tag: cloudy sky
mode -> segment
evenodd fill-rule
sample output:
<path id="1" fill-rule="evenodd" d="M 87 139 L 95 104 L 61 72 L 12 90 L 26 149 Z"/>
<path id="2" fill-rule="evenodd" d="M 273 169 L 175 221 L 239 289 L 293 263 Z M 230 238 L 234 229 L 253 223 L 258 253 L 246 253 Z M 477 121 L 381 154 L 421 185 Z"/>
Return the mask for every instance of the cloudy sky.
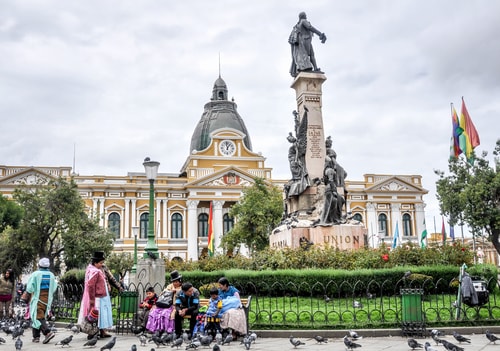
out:
<path id="1" fill-rule="evenodd" d="M 192 133 L 211 95 L 212 86 L 219 73 L 219 54 L 222 74 L 250 133 L 254 150 L 266 156 L 274 178 L 289 179 L 286 136 L 293 127 L 292 112 L 296 107 L 289 73 L 290 51 L 287 39 L 300 11 L 306 11 L 310 22 L 328 36 L 324 45 L 315 37 L 313 43 L 318 63 L 328 79 L 323 86 L 323 111 L 325 134 L 332 136 L 339 161 L 348 172 L 348 179 L 360 180 L 365 173 L 401 174 L 422 174 L 427 194 L 427 227 L 432 232 L 434 216 L 440 229 L 439 209 L 435 197 L 435 169 L 446 170 L 451 132 L 450 102 L 454 103 L 459 113 L 462 95 L 481 138 L 481 144 L 476 151 L 491 151 L 500 133 L 500 2 L 495 0 L 470 1 L 466 0 L 344 0 L 288 1 L 196 0 L 172 1 L 148 0 L 87 0 L 83 1 L 47 0 L 2 1 L 0 16 L 0 165 L 72 166 L 74 145 L 76 149 L 76 172 L 82 175 L 122 175 L 143 170 L 142 161 L 146 155 L 161 162 L 160 172 L 179 172 L 188 154 Z"/>

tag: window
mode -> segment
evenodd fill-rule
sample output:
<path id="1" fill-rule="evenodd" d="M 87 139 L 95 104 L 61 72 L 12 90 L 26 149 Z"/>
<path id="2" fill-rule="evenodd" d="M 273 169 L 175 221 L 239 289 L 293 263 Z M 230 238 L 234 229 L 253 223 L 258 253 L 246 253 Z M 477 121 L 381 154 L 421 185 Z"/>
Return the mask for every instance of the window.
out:
<path id="1" fill-rule="evenodd" d="M 379 229 L 378 227 L 379 233 L 383 236 L 388 236 L 387 220 L 387 216 L 383 213 L 378 216 Z"/>
<path id="2" fill-rule="evenodd" d="M 406 236 L 412 236 L 412 224 L 411 215 L 407 214 L 404 214 L 403 217 L 403 235 Z"/>
<path id="3" fill-rule="evenodd" d="M 140 231 L 139 238 L 143 239 L 147 238 L 147 236 L 149 225 L 149 213 L 142 213 L 140 217 Z"/>
<path id="4" fill-rule="evenodd" d="M 114 212 L 108 215 L 108 229 L 115 234 L 115 238 L 119 239 L 120 237 L 120 216 L 118 213 Z"/>
<path id="5" fill-rule="evenodd" d="M 183 237 L 183 219 L 181 214 L 177 213 L 176 213 L 172 215 L 171 220 L 171 237 L 174 239 L 182 239 Z"/>
<path id="6" fill-rule="evenodd" d="M 225 234 L 231 230 L 233 228 L 234 224 L 234 219 L 227 214 L 224 214 L 223 219 L 223 234 Z"/>
<path id="7" fill-rule="evenodd" d="M 208 237 L 208 221 L 209 217 L 208 214 L 204 213 L 203 213 L 198 216 L 198 237 Z"/>
<path id="8" fill-rule="evenodd" d="M 360 222 L 363 222 L 363 218 L 361 214 L 357 213 L 355 215 L 354 213 L 353 219 Z"/>

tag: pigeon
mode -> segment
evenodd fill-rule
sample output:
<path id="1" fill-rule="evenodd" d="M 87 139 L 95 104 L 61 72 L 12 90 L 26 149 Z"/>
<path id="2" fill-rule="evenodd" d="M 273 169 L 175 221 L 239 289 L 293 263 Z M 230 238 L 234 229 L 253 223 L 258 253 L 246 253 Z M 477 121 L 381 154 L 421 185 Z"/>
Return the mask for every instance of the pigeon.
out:
<path id="1" fill-rule="evenodd" d="M 19 336 L 15 342 L 15 349 L 18 351 L 20 351 L 21 350 L 23 345 L 23 341 L 22 341 Z"/>
<path id="2" fill-rule="evenodd" d="M 192 339 L 190 345 L 189 343 L 186 347 L 186 350 L 193 349 L 197 349 L 200 345 L 201 347 L 201 343 L 199 339 Z"/>
<path id="3" fill-rule="evenodd" d="M 147 340 L 147 339 L 146 335 L 142 334 L 141 334 L 138 336 L 140 343 L 141 346 L 146 346 Z"/>
<path id="4" fill-rule="evenodd" d="M 187 331 L 184 331 L 182 335 L 182 338 L 184 342 L 188 342 L 189 340 L 189 333 L 188 335 Z"/>
<path id="5" fill-rule="evenodd" d="M 217 343 L 215 344 L 214 345 L 212 349 L 212 351 L 220 351 L 220 348 L 218 344 Z"/>
<path id="6" fill-rule="evenodd" d="M 74 324 L 70 330 L 75 334 L 77 334 L 81 331 L 80 330 L 79 326 L 75 325 Z"/>
<path id="7" fill-rule="evenodd" d="M 157 333 L 153 334 L 150 340 L 148 341 L 150 342 L 154 342 L 156 346 L 157 347 L 161 347 L 159 346 L 163 344 L 163 341 L 162 341 L 160 336 Z"/>
<path id="8" fill-rule="evenodd" d="M 5 343 L 6 343 L 6 340 L 4 338 L 0 337 L 0 344 Z"/>
<path id="9" fill-rule="evenodd" d="M 488 330 L 485 331 L 487 339 L 491 342 L 496 343 L 497 339 L 498 341 L 499 339 L 496 335 L 492 333 Z"/>
<path id="10" fill-rule="evenodd" d="M 249 337 L 255 345 L 255 342 L 258 336 L 257 335 L 255 332 L 251 332 L 249 335 Z"/>
<path id="11" fill-rule="evenodd" d="M 132 344 L 130 351 L 137 351 L 137 347 L 136 344 Z"/>
<path id="12" fill-rule="evenodd" d="M 292 336 L 291 335 L 289 339 L 290 343 L 294 346 L 295 349 L 297 346 L 304 345 L 305 345 L 305 343 L 301 341 L 300 340 L 295 338 Z"/>
<path id="13" fill-rule="evenodd" d="M 437 329 L 432 329 L 430 333 L 432 334 L 430 335 L 443 336 L 444 336 L 444 332 L 441 331 Z"/>
<path id="14" fill-rule="evenodd" d="M 220 331 L 217 331 L 215 338 L 216 342 L 216 343 L 220 345 L 222 342 L 222 333 L 221 335 Z"/>
<path id="15" fill-rule="evenodd" d="M 211 344 L 212 340 L 212 336 L 210 335 L 204 335 L 199 339 L 202 346 L 209 346 Z"/>
<path id="16" fill-rule="evenodd" d="M 359 301 L 355 300 L 353 302 L 353 308 L 363 308 L 363 304 Z"/>
<path id="17" fill-rule="evenodd" d="M 471 343 L 471 342 L 470 338 L 465 337 L 458 333 L 459 332 L 453 331 L 453 337 L 460 343 L 464 342 Z"/>
<path id="18" fill-rule="evenodd" d="M 424 346 L 416 341 L 415 339 L 411 338 L 410 337 L 407 341 L 409 347 L 413 350 L 417 348 L 423 348 Z"/>
<path id="19" fill-rule="evenodd" d="M 73 338 L 73 335 L 69 335 L 69 336 L 57 342 L 55 345 L 62 345 L 62 347 L 66 346 L 70 346 L 69 345 L 71 342 Z"/>
<path id="20" fill-rule="evenodd" d="M 66 329 L 71 330 L 75 324 L 74 323 L 73 321 L 69 323 L 66 327 Z"/>
<path id="21" fill-rule="evenodd" d="M 320 344 L 323 343 L 327 343 L 328 341 L 328 339 L 323 337 L 324 336 L 316 335 L 318 336 L 314 336 L 313 339 L 317 341 L 316 342 Z"/>
<path id="22" fill-rule="evenodd" d="M 425 342 L 424 346 L 425 350 L 426 351 L 437 351 L 437 349 L 435 349 L 431 346 L 429 342 Z"/>
<path id="23" fill-rule="evenodd" d="M 432 339 L 436 342 L 436 346 L 437 345 L 441 343 L 441 339 L 439 338 L 437 334 L 431 334 Z"/>
<path id="24" fill-rule="evenodd" d="M 408 271 L 404 273 L 403 279 L 405 279 L 409 278 L 412 274 L 412 272 L 410 271 Z"/>
<path id="25" fill-rule="evenodd" d="M 225 344 L 229 345 L 233 340 L 233 338 L 231 334 L 228 334 L 222 341 L 222 345 L 226 345 Z"/>
<path id="26" fill-rule="evenodd" d="M 349 330 L 349 334 L 350 338 L 354 340 L 360 339 L 363 337 L 361 336 L 357 333 L 357 332 L 353 330 Z"/>
<path id="27" fill-rule="evenodd" d="M 86 346 L 95 347 L 96 344 L 99 337 L 99 333 L 96 333 L 93 338 L 84 343 L 83 346 Z"/>
<path id="28" fill-rule="evenodd" d="M 349 339 L 347 335 L 345 336 L 344 336 L 343 340 L 346 347 L 348 349 L 352 350 L 356 348 L 362 347 L 363 346 L 359 344 L 354 342 L 350 339 Z"/>
<path id="29" fill-rule="evenodd" d="M 331 298 L 326 295 L 324 295 L 324 299 L 326 303 L 329 303 L 331 300 Z"/>
<path id="30" fill-rule="evenodd" d="M 452 343 L 447 341 L 448 340 L 441 339 L 440 342 L 445 348 L 446 350 L 451 351 L 464 351 L 464 349 L 463 348 L 456 345 Z"/>
<path id="31" fill-rule="evenodd" d="M 160 343 L 163 345 L 167 345 L 171 343 L 173 341 L 174 337 L 173 333 L 165 333 L 161 335 L 160 339 Z"/>
<path id="32" fill-rule="evenodd" d="M 101 347 L 100 351 L 109 350 L 110 350 L 115 346 L 116 340 L 116 336 L 113 336 L 111 340 L 108 343 Z"/>
<path id="33" fill-rule="evenodd" d="M 251 344 L 252 344 L 252 340 L 251 340 L 249 335 L 246 335 L 243 339 L 241 343 L 245 346 L 246 350 L 250 350 Z"/>
<path id="34" fill-rule="evenodd" d="M 182 344 L 183 343 L 183 339 L 181 336 L 180 338 L 174 339 L 171 346 L 172 348 L 175 347 L 179 348 Z"/>

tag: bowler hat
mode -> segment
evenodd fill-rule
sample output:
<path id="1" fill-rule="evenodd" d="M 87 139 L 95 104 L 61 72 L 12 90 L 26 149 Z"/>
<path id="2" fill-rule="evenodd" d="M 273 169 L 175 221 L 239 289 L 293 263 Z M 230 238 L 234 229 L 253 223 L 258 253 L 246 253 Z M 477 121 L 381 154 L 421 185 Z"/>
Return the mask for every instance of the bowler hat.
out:
<path id="1" fill-rule="evenodd" d="M 106 260 L 105 259 L 104 252 L 100 251 L 96 251 L 98 252 L 94 252 L 92 259 L 93 260 L 98 262 Z"/>
<path id="2" fill-rule="evenodd" d="M 182 278 L 182 274 L 181 276 L 177 270 L 175 270 L 170 273 L 170 278 L 171 276 L 170 282 L 173 282 L 177 280 L 181 280 Z"/>

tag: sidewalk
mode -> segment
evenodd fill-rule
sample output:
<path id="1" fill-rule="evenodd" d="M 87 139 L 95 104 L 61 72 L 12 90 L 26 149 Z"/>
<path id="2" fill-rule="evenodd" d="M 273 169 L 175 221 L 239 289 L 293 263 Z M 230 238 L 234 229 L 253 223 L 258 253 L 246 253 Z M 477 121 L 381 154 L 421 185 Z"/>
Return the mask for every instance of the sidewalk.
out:
<path id="1" fill-rule="evenodd" d="M 257 331 L 258 338 L 249 350 L 262 351 L 281 351 L 304 350 L 311 351 L 346 350 L 342 339 L 347 331 L 324 331 L 304 330 L 292 331 Z M 362 345 L 362 351 L 378 351 L 382 350 L 397 351 L 411 350 L 407 343 L 406 338 L 401 337 L 401 330 L 357 330 L 358 334 L 364 337 L 356 342 Z M 87 340 L 86 335 L 82 333 L 74 334 L 63 327 L 59 327 L 55 337 L 48 344 L 36 343 L 31 342 L 31 329 L 27 329 L 24 334 L 22 351 L 36 351 L 66 349 L 73 351 L 85 350 L 90 348 L 82 346 Z M 469 351 L 500 350 L 500 341 L 496 345 L 488 341 L 484 334 L 486 327 L 479 328 L 457 328 L 456 331 L 471 339 L 471 344 L 459 344 L 452 336 L 453 329 L 442 328 L 445 333 L 443 338 Z M 139 340 L 135 335 L 117 335 L 115 347 L 111 351 L 130 351 L 133 344 L 137 346 L 137 351 L 150 351 L 157 348 L 154 343 L 147 343 L 146 346 L 141 346 Z M 0 350 L 15 350 L 14 343 L 11 336 L 0 332 L 1 337 L 7 342 L 0 345 Z M 245 350 L 245 346 L 240 343 L 241 338 L 229 345 L 221 345 L 219 349 L 228 351 L 233 350 Z M 422 345 L 427 341 L 431 343 L 432 347 L 438 351 L 447 351 L 442 345 L 437 346 L 431 338 L 416 338 Z M 54 345 L 69 335 L 74 335 L 73 339 L 69 346 Z M 306 343 L 295 348 L 289 341 L 290 334 Z M 328 343 L 319 344 L 313 338 L 316 334 L 329 338 Z M 112 339 L 107 338 L 98 341 L 96 346 L 90 350 L 98 350 Z M 500 337 L 500 327 L 493 326 L 489 329 Z M 214 343 L 209 347 L 199 347 L 198 350 L 211 350 Z M 158 349 L 170 350 L 172 346 L 162 346 Z M 178 349 L 185 350 L 188 344 L 184 344 Z"/>

